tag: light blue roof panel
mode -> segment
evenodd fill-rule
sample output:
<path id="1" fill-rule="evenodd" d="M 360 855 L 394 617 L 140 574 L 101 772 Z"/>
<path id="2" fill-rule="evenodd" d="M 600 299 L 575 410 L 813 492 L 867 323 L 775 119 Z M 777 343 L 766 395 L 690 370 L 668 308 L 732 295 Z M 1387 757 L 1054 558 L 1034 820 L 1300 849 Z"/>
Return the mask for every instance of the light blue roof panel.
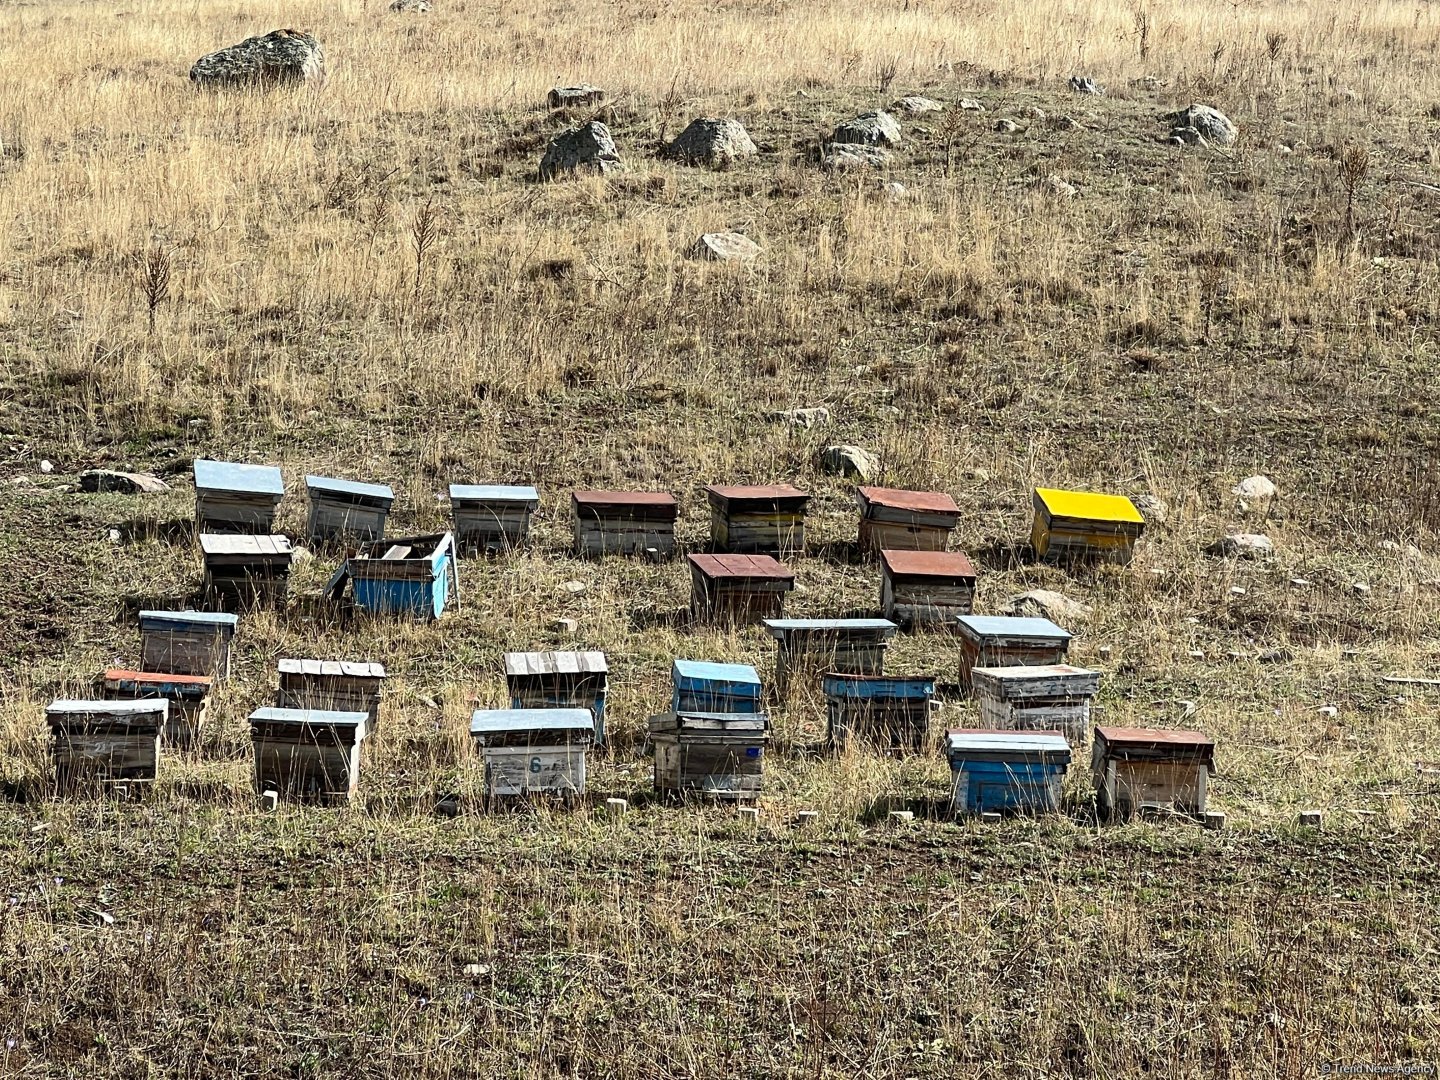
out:
<path id="1" fill-rule="evenodd" d="M 271 706 L 258 709 L 251 713 L 248 719 L 253 723 L 258 722 L 281 723 L 327 727 L 362 727 L 368 722 L 368 714 L 364 712 L 340 711 L 286 708 Z"/>
<path id="2" fill-rule="evenodd" d="M 361 497 L 368 499 L 394 501 L 394 492 L 388 485 L 376 484 L 310 475 L 305 476 L 307 489 Z"/>
<path id="3" fill-rule="evenodd" d="M 231 613 L 201 611 L 143 610 L 138 614 L 139 624 L 142 629 L 190 629 L 199 628 L 215 630 L 229 629 L 233 633 L 239 623 L 238 615 Z"/>
<path id="4" fill-rule="evenodd" d="M 539 503 L 539 491 L 532 486 L 492 485 L 471 485 L 453 484 L 448 487 L 451 501 L 500 502 L 522 502 Z"/>
<path id="5" fill-rule="evenodd" d="M 1069 640 L 1072 635 L 1049 619 L 1034 617 L 1016 617 L 973 615 L 957 616 L 960 626 L 976 637 L 1000 636 L 1045 638 Z"/>
<path id="6" fill-rule="evenodd" d="M 762 681 L 755 668 L 751 665 L 728 663 L 719 663 L 676 659 L 673 665 L 673 675 L 676 685 L 731 684 L 759 687 Z"/>
<path id="7" fill-rule="evenodd" d="M 272 466 L 224 462 L 207 459 L 196 459 L 193 464 L 196 489 L 284 496 L 283 478 L 280 469 Z"/>
<path id="8" fill-rule="evenodd" d="M 515 709 L 477 710 L 472 713 L 470 731 L 472 735 L 508 733 L 518 733 L 530 731 L 579 730 L 594 732 L 595 720 L 590 710 L 575 708 L 555 708 L 551 709 Z"/>

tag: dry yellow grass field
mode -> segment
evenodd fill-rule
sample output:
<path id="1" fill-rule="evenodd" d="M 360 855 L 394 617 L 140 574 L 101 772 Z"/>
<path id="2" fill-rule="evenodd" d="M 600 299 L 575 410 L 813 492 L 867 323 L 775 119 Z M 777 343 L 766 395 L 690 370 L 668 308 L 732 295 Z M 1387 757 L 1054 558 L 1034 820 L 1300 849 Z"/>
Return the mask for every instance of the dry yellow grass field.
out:
<path id="1" fill-rule="evenodd" d="M 963 1077 L 1311 1077 L 1336 1064 L 1436 1069 L 1440 1039 L 1436 858 L 1440 689 L 1381 680 L 1440 675 L 1436 225 L 1440 210 L 1440 13 L 1423 3 L 1049 0 L 515 5 L 438 0 L 429 14 L 392 13 L 382 4 L 0 2 L 0 1076 Z M 990 826 L 941 819 L 949 775 L 939 750 L 908 760 L 817 754 L 825 703 L 806 686 L 778 708 L 758 829 L 725 808 L 653 801 L 643 721 L 665 705 L 675 656 L 774 664 L 765 635 L 689 627 L 685 566 L 569 556 L 569 489 L 666 489 L 680 498 L 682 546 L 705 543 L 704 484 L 790 481 L 813 493 L 810 543 L 787 614 L 873 613 L 880 575 L 855 557 L 854 481 L 823 474 L 816 458 L 831 443 L 877 453 L 883 484 L 949 491 L 963 508 L 956 542 L 982 567 L 977 611 L 1039 586 L 1089 604 L 1072 656 L 1101 670 L 1104 723 L 1197 726 L 1219 742 L 1211 804 L 1229 817 L 1219 834 L 1180 822 L 1096 826 L 1085 768 L 1072 770 L 1065 816 Z M 43 705 L 136 658 L 135 611 L 196 599 L 190 460 L 206 456 L 282 464 L 290 487 L 281 527 L 301 532 L 305 471 L 393 484 L 392 534 L 446 528 L 449 482 L 536 482 L 544 495 L 530 551 L 462 564 L 463 606 L 430 627 L 350 616 L 318 599 L 337 556 L 322 549 L 296 570 L 286 611 L 247 614 L 202 747 L 172 756 L 144 802 L 50 799 Z M 621 823 L 590 807 L 481 814 L 469 710 L 503 702 L 503 650 L 574 646 L 607 651 L 614 753 L 595 762 L 591 791 L 633 800 Z M 258 809 L 244 717 L 272 697 L 277 656 L 374 658 L 394 674 L 354 807 Z M 1129 567 L 1067 572 L 1024 557 L 1036 484 L 1159 496 L 1169 508 Z M 315 33 L 327 52 L 324 87 L 211 94 L 186 79 L 200 54 L 282 26 Z M 543 107 L 551 85 L 602 85 L 624 168 L 610 177 L 536 183 L 548 139 L 574 120 Z M 918 92 L 947 111 L 909 119 L 889 167 L 866 175 L 826 173 L 816 151 L 838 122 Z M 761 154 L 718 173 L 657 156 L 693 116 L 740 118 Z M 1241 128 L 1232 148 L 1175 148 L 1162 117 L 1194 101 L 1221 107 Z M 79 494 L 76 474 L 94 466 L 158 472 L 173 490 L 147 497 Z M 954 679 L 953 640 L 903 635 L 886 669 Z M 691 258 L 699 233 L 739 230 L 764 249 L 745 266 Z M 1229 531 L 1266 531 L 1274 558 L 1222 561 L 1203 549 Z M 1253 472 L 1273 477 L 1280 497 L 1242 510 L 1230 489 Z M 831 421 L 797 428 L 772 414 L 821 405 Z M 151 312 L 141 282 L 146 261 L 170 275 Z M 936 726 L 974 725 L 973 705 L 955 697 Z M 1075 73 L 1107 85 L 1103 97 L 1071 92 Z M 455 791 L 464 813 L 435 816 L 436 798 Z M 1319 833 L 1294 824 L 1311 807 L 1326 814 Z"/>

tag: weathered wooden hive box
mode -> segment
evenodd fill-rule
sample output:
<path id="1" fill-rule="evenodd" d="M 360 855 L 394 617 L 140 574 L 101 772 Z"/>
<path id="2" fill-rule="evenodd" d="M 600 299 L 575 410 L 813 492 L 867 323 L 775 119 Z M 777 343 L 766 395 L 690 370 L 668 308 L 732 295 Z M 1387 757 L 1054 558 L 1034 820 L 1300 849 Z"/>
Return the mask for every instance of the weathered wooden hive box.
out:
<path id="1" fill-rule="evenodd" d="M 352 582 L 354 603 L 357 607 L 372 614 L 403 615 L 429 620 L 438 619 L 452 598 L 458 599 L 459 584 L 455 542 L 452 534 L 446 533 L 377 541 L 365 544 L 338 569 L 326 589 L 327 596 L 338 599 L 342 595 L 347 578 Z"/>
<path id="2" fill-rule="evenodd" d="M 767 739 L 768 720 L 761 713 L 706 713 L 698 712 L 673 712 L 651 717 L 647 725 L 654 752 L 654 782 L 657 791 L 680 795 L 693 794 L 725 799 L 747 800 L 757 797 L 762 787 L 764 750 Z"/>
<path id="3" fill-rule="evenodd" d="M 394 501 L 394 493 L 390 486 L 310 475 L 306 479 L 309 509 L 307 536 L 312 543 L 333 540 L 356 542 L 376 541 L 383 538 L 387 519 Z"/>
<path id="4" fill-rule="evenodd" d="M 594 719 L 594 743 L 599 746 L 605 743 L 605 702 L 608 685 L 608 666 L 603 651 L 582 652 L 525 652 L 507 653 L 504 658 L 506 679 L 512 707 L 518 709 L 563 708 L 583 708 L 590 711 Z"/>
<path id="5" fill-rule="evenodd" d="M 776 677 L 777 690 L 784 695 L 792 677 L 831 672 L 839 674 L 878 675 L 882 673 L 885 650 L 897 629 L 896 624 L 886 619 L 765 619 L 765 631 L 777 640 Z"/>
<path id="6" fill-rule="evenodd" d="M 509 797 L 543 793 L 564 796 L 582 796 L 586 789 L 586 754 L 594 739 L 594 717 L 587 708 L 520 708 L 500 710 L 476 710 L 471 717 L 470 734 L 485 764 L 485 790 L 490 797 Z"/>
<path id="7" fill-rule="evenodd" d="M 914 629 L 956 630 L 956 617 L 971 613 L 977 577 L 977 572 L 967 556 L 958 552 L 893 550 L 881 550 L 882 578 L 881 603 L 885 616 L 900 625 Z"/>
<path id="8" fill-rule="evenodd" d="M 923 751 L 928 733 L 934 680 L 926 678 L 830 674 L 822 676 L 822 689 L 826 696 L 830 743 L 838 747 L 854 744 L 890 753 L 909 753 Z"/>
<path id="9" fill-rule="evenodd" d="M 966 615 L 957 618 L 957 629 L 960 636 L 960 657 L 959 680 L 962 687 L 971 687 L 971 672 L 974 668 L 1055 664 L 1064 662 L 1072 635 L 1047 618 Z"/>
<path id="10" fill-rule="evenodd" d="M 762 682 L 755 668 L 749 665 L 705 662 L 678 659 L 673 662 L 672 675 L 674 691 L 671 708 L 676 712 L 717 713 L 760 713 L 762 709 Z"/>
<path id="11" fill-rule="evenodd" d="M 1130 500 L 1123 496 L 1042 488 L 1035 490 L 1033 500 L 1035 512 L 1031 543 L 1037 557 L 1056 561 L 1083 560 L 1129 562 L 1132 557 L 1134 545 L 1144 530 L 1144 519 Z"/>
<path id="12" fill-rule="evenodd" d="M 666 492 L 576 491 L 572 493 L 575 553 L 583 557 L 598 557 L 611 554 L 634 555 L 652 550 L 660 557 L 670 557 L 675 551 L 675 524 L 678 513 L 676 499 Z"/>
<path id="13" fill-rule="evenodd" d="M 318 802 L 345 802 L 353 796 L 359 781 L 361 745 L 367 734 L 368 717 L 365 712 L 283 708 L 270 706 L 258 709 L 249 716 L 254 755 L 256 788 L 261 793 L 272 789 L 283 798 Z"/>
<path id="14" fill-rule="evenodd" d="M 293 551 L 290 540 L 284 535 L 252 535 L 205 533 L 199 537 L 205 568 L 205 587 L 207 594 L 240 606 L 282 604 L 286 598 Z"/>
<path id="15" fill-rule="evenodd" d="M 527 543 L 532 513 L 539 507 L 539 492 L 532 486 L 492 485 L 468 485 L 452 484 L 449 489 L 456 538 L 462 551 L 489 554 L 503 554 Z"/>
<path id="16" fill-rule="evenodd" d="M 944 493 L 860 486 L 856 496 L 860 511 L 859 545 L 862 552 L 874 554 L 886 549 L 897 550 L 942 551 L 947 547 L 950 535 L 958 523 L 959 509 L 952 497 Z"/>
<path id="17" fill-rule="evenodd" d="M 289 709 L 348 712 L 364 712 L 367 717 L 367 731 L 373 733 L 378 727 L 379 708 L 386 671 L 382 664 L 371 662 L 288 658 L 278 660 L 279 685 L 277 691 L 276 706 Z"/>
<path id="18" fill-rule="evenodd" d="M 802 555 L 805 547 L 805 517 L 810 495 L 788 484 L 761 486 L 736 486 L 712 485 L 705 489 L 710 508 L 711 548 L 718 553 L 765 554 L 784 559 Z"/>
<path id="19" fill-rule="evenodd" d="M 193 466 L 196 491 L 196 529 L 202 533 L 223 533 L 228 532 L 272 534 L 278 506 L 284 495 L 283 477 L 279 468 L 268 466 L 196 459 Z"/>
<path id="20" fill-rule="evenodd" d="M 957 815 L 991 812 L 1016 812 L 1039 813 L 1059 810 L 1063 779 L 1071 760 L 1071 749 L 1063 734 L 1057 731 L 1013 731 L 974 729 L 947 732 L 946 750 L 953 778 L 952 810 Z"/>
<path id="21" fill-rule="evenodd" d="M 783 609 L 784 594 L 794 588 L 795 573 L 770 555 L 734 554 L 693 554 L 688 556 L 692 580 L 691 617 L 698 622 L 725 622 L 743 624 L 779 616 Z"/>
<path id="22" fill-rule="evenodd" d="M 238 616 L 232 613 L 213 612 L 142 610 L 138 617 L 141 640 L 140 668 L 146 671 L 191 675 L 211 675 L 222 681 L 229 677 L 231 665 L 231 646 L 238 624 Z"/>
<path id="23" fill-rule="evenodd" d="M 977 668 L 971 674 L 981 722 L 988 727 L 1001 730 L 1061 731 L 1073 747 L 1083 745 L 1089 737 L 1090 702 L 1098 691 L 1099 672 L 1063 664 Z"/>
<path id="24" fill-rule="evenodd" d="M 166 726 L 161 734 L 164 746 L 185 749 L 197 746 L 207 714 L 213 679 L 211 675 L 192 675 L 110 669 L 103 676 L 107 697 L 118 700 L 163 700 L 169 703 Z"/>
<path id="25" fill-rule="evenodd" d="M 1214 773 L 1214 740 L 1199 732 L 1184 730 L 1140 729 L 1097 727 L 1092 752 L 1092 775 L 1100 818 L 1107 820 L 1124 820 L 1149 806 L 1198 817 L 1206 812 L 1208 776 Z"/>
<path id="26" fill-rule="evenodd" d="M 163 699 L 119 700 L 98 701 L 57 699 L 47 707 L 46 718 L 51 734 L 51 748 L 57 792 L 69 792 L 90 784 L 107 785 L 123 782 L 150 782 L 157 778 L 161 741 L 168 718 L 169 703 Z"/>

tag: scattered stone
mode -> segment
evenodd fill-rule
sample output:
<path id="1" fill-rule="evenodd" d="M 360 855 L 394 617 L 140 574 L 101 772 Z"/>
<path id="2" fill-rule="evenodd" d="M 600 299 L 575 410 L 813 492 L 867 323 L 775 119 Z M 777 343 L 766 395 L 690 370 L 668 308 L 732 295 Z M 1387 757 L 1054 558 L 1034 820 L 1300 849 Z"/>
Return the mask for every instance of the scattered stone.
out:
<path id="1" fill-rule="evenodd" d="M 115 528 L 110 528 L 107 532 L 107 538 L 110 543 L 115 544 L 121 543 L 122 535 L 119 529 Z"/>
<path id="2" fill-rule="evenodd" d="M 1224 827 L 1226 819 L 1226 815 L 1222 812 L 1214 811 L 1208 811 L 1204 813 L 1203 824 L 1205 829 L 1211 831 L 1222 831 Z"/>
<path id="3" fill-rule="evenodd" d="M 1264 664 L 1286 663 L 1293 659 L 1293 655 L 1288 649 L 1280 648 L 1262 650 L 1256 658 L 1259 663 Z"/>
<path id="4" fill-rule="evenodd" d="M 714 261 L 751 261 L 761 253 L 760 245 L 736 232 L 702 233 L 695 246 L 694 255 L 698 258 Z"/>
<path id="5" fill-rule="evenodd" d="M 995 122 L 994 129 L 997 133 L 1006 134 L 1013 134 L 1019 131 L 1019 125 L 1014 121 L 1007 118 L 1001 118 Z"/>
<path id="6" fill-rule="evenodd" d="M 1061 115 L 1055 122 L 1055 127 L 1060 130 L 1071 131 L 1084 129 L 1084 125 L 1081 124 L 1073 118 L 1067 115 Z"/>
<path id="7" fill-rule="evenodd" d="M 622 798 L 607 798 L 605 805 L 606 813 L 612 818 L 619 818 L 627 814 L 629 809 L 627 800 Z"/>
<path id="8" fill-rule="evenodd" d="M 1245 478 L 1232 489 L 1232 494 L 1251 500 L 1273 499 L 1278 493 L 1276 485 L 1266 476 L 1258 474 Z"/>
<path id="9" fill-rule="evenodd" d="M 562 589 L 572 595 L 578 595 L 583 594 L 588 589 L 584 582 L 577 580 L 569 580 L 562 584 Z"/>
<path id="10" fill-rule="evenodd" d="M 210 88 L 221 88 L 251 86 L 270 86 L 310 82 L 323 83 L 325 73 L 323 49 L 314 36 L 289 29 L 280 29 L 261 36 L 255 36 L 201 57 L 191 68 L 189 78 L 195 85 Z"/>
<path id="11" fill-rule="evenodd" d="M 1201 650 L 1192 650 L 1187 654 L 1190 659 L 1198 661 L 1203 661 L 1206 654 Z"/>
<path id="12" fill-rule="evenodd" d="M 1171 123 L 1172 137 L 1187 129 L 1193 130 L 1203 140 L 1227 147 L 1235 142 L 1238 132 L 1236 125 L 1224 114 L 1211 106 L 1192 104 L 1185 109 L 1165 117 Z"/>
<path id="13" fill-rule="evenodd" d="M 1035 589 L 1013 596 L 1004 605 L 1002 614 L 1019 617 L 1040 617 L 1047 618 L 1061 625 L 1083 621 L 1091 614 L 1092 608 L 1088 605 L 1071 599 L 1056 591 Z"/>
<path id="14" fill-rule="evenodd" d="M 970 98 L 963 98 L 959 103 L 959 108 L 963 111 L 986 112 L 985 107 L 977 100 Z"/>
<path id="15" fill-rule="evenodd" d="M 1164 88 L 1168 85 L 1167 81 L 1152 75 L 1147 75 L 1142 77 L 1130 80 L 1130 86 L 1145 89 L 1153 92 Z"/>
<path id="16" fill-rule="evenodd" d="M 393 0 L 389 5 L 389 11 L 397 13 L 427 13 L 432 9 L 429 0 Z"/>
<path id="17" fill-rule="evenodd" d="M 552 110 L 595 106 L 605 102 L 607 95 L 605 90 L 588 84 L 576 84 L 578 85 L 551 88 L 547 96 L 547 105 Z"/>
<path id="18" fill-rule="evenodd" d="M 1022 110 L 1023 115 L 1032 120 L 1039 121 L 1045 121 L 1047 118 L 1047 114 L 1041 107 L 1031 105 Z"/>
<path id="19" fill-rule="evenodd" d="M 588 174 L 604 176 L 620 167 L 620 158 L 609 129 L 600 121 L 592 121 L 561 133 L 551 141 L 540 163 L 539 176 L 542 181 L 552 180 L 564 175 Z"/>
<path id="20" fill-rule="evenodd" d="M 1165 502 L 1157 496 L 1152 494 L 1142 494 L 1131 499 L 1132 504 L 1138 510 L 1148 526 L 1158 526 L 1162 527 L 1167 524 L 1168 512 Z"/>
<path id="21" fill-rule="evenodd" d="M 772 419 L 789 423 L 799 427 L 810 428 L 829 423 L 831 416 L 828 408 L 823 407 L 801 408 L 776 412 L 771 414 Z"/>
<path id="22" fill-rule="evenodd" d="M 822 166 L 830 170 L 845 170 L 859 168 L 879 168 L 888 165 L 891 160 L 891 153 L 883 148 L 856 144 L 832 144 L 823 155 Z"/>
<path id="23" fill-rule="evenodd" d="M 873 454 L 859 447 L 847 445 L 829 446 L 823 451 L 820 460 L 820 467 L 826 474 L 858 478 L 867 482 L 875 478 L 879 471 L 879 461 Z"/>
<path id="24" fill-rule="evenodd" d="M 1069 86 L 1072 91 L 1083 94 L 1092 95 L 1105 95 L 1105 87 L 1096 83 L 1091 76 L 1077 76 L 1070 77 Z"/>
<path id="25" fill-rule="evenodd" d="M 42 474 L 50 474 L 54 472 L 54 466 L 52 462 L 48 460 L 42 460 L 39 465 L 39 468 Z"/>
<path id="26" fill-rule="evenodd" d="M 492 968 L 488 965 L 474 963 L 466 965 L 463 969 L 463 973 L 466 977 L 473 978 L 478 978 L 489 974 Z"/>
<path id="27" fill-rule="evenodd" d="M 150 474 L 136 473 L 99 469 L 83 471 L 78 478 L 81 492 L 94 493 L 138 494 L 163 492 L 169 489 L 169 485 L 159 478 Z"/>
<path id="28" fill-rule="evenodd" d="M 552 630 L 560 633 L 573 634 L 577 632 L 579 628 L 579 621 L 573 618 L 560 618 L 552 621 L 551 626 Z"/>
<path id="29" fill-rule="evenodd" d="M 1242 533 L 1228 534 L 1208 548 L 1207 553 L 1214 556 L 1240 558 L 1263 558 L 1273 553 L 1273 545 L 1268 536 L 1262 534 Z"/>
<path id="30" fill-rule="evenodd" d="M 893 201 L 897 201 L 905 198 L 908 194 L 907 190 L 903 184 L 897 181 L 889 181 L 881 183 L 881 190 L 886 197 Z"/>
<path id="31" fill-rule="evenodd" d="M 1034 188 L 1042 194 L 1051 197 L 1061 199 L 1070 199 L 1075 197 L 1078 193 L 1075 187 L 1057 175 L 1051 174 L 1034 182 Z"/>
<path id="32" fill-rule="evenodd" d="M 739 160 L 755 156 L 759 152 L 743 125 L 736 119 L 696 118 L 664 150 L 664 156 L 692 165 L 702 165 L 717 169 L 728 168 Z"/>
<path id="33" fill-rule="evenodd" d="M 1247 595 L 1247 591 L 1244 587 L 1236 586 L 1232 586 L 1229 591 L 1232 596 L 1241 597 Z"/>
<path id="34" fill-rule="evenodd" d="M 1323 717 L 1333 720 L 1337 718 L 1339 714 L 1338 708 L 1332 705 L 1326 705 L 1319 708 L 1318 710 Z"/>
<path id="35" fill-rule="evenodd" d="M 1291 578 L 1289 584 L 1294 588 L 1309 588 L 1313 583 L 1307 579 L 1301 578 Z"/>
<path id="36" fill-rule="evenodd" d="M 1298 823 L 1301 827 L 1314 828 L 1320 828 L 1322 824 L 1322 812 L 1318 810 L 1304 810 L 1299 812 L 1298 819 Z"/>
<path id="37" fill-rule="evenodd" d="M 896 111 L 908 116 L 915 116 L 943 111 L 944 107 L 942 103 L 924 96 L 907 96 L 896 102 L 892 107 Z"/>
<path id="38" fill-rule="evenodd" d="M 837 143 L 884 147 L 893 147 L 899 144 L 902 136 L 899 124 L 890 114 L 878 110 L 862 114 L 837 126 L 832 136 L 832 142 Z"/>
<path id="39" fill-rule="evenodd" d="M 1352 591 L 1358 595 L 1366 595 L 1370 593 L 1371 587 L 1365 583 L 1358 582 L 1351 585 Z"/>

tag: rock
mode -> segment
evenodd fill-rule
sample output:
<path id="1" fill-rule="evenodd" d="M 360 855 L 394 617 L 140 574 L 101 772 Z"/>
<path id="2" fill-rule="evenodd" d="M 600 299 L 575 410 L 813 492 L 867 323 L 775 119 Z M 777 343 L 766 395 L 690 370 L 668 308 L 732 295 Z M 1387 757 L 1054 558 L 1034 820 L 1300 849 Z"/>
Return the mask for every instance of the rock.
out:
<path id="1" fill-rule="evenodd" d="M 716 261 L 751 261 L 762 252 L 759 245 L 739 233 L 731 232 L 701 234 L 693 250 L 696 257 Z"/>
<path id="2" fill-rule="evenodd" d="M 810 428 L 829 423 L 831 415 L 827 407 L 812 407 L 781 411 L 770 414 L 772 419 L 790 423 L 799 427 Z"/>
<path id="3" fill-rule="evenodd" d="M 1050 619 L 1060 625 L 1082 621 L 1091 614 L 1091 607 L 1050 590 L 1037 589 L 1013 596 L 1005 604 L 1001 613 L 1018 617 L 1041 617 Z"/>
<path id="4" fill-rule="evenodd" d="M 491 967 L 488 965 L 476 963 L 466 964 L 463 970 L 463 974 L 467 977 L 472 978 L 477 978 L 482 977 L 490 973 Z"/>
<path id="5" fill-rule="evenodd" d="M 1014 121 L 1007 118 L 1001 118 L 995 122 L 994 129 L 997 133 L 1008 134 L 1015 134 L 1019 129 L 1019 125 Z"/>
<path id="6" fill-rule="evenodd" d="M 1083 130 L 1085 127 L 1073 118 L 1067 115 L 1062 115 L 1054 122 L 1057 129 L 1066 131 Z"/>
<path id="7" fill-rule="evenodd" d="M 570 580 L 562 584 L 562 589 L 566 592 L 572 595 L 578 595 L 582 594 L 588 589 L 584 582 L 577 580 Z"/>
<path id="8" fill-rule="evenodd" d="M 313 553 L 307 548 L 303 546 L 292 547 L 291 558 L 292 565 L 302 565 L 313 560 Z"/>
<path id="9" fill-rule="evenodd" d="M 896 102 L 892 107 L 896 111 L 908 116 L 915 116 L 943 111 L 944 107 L 941 103 L 927 97 L 919 96 L 907 96 Z"/>
<path id="10" fill-rule="evenodd" d="M 1168 144 L 1179 146 L 1195 146 L 1204 147 L 1209 145 L 1198 130 L 1192 127 L 1186 126 L 1172 129 L 1167 139 Z"/>
<path id="11" fill-rule="evenodd" d="M 836 143 L 883 147 L 892 147 L 899 144 L 902 136 L 898 122 L 885 111 L 872 111 L 838 125 L 832 136 L 832 142 Z"/>
<path id="12" fill-rule="evenodd" d="M 1234 143 L 1238 133 L 1236 125 L 1225 114 L 1212 107 L 1193 103 L 1185 109 L 1165 117 L 1171 124 L 1171 134 L 1188 140 L 1189 136 L 1181 133 L 1190 128 L 1206 141 L 1220 145 L 1229 145 Z"/>
<path id="13" fill-rule="evenodd" d="M 890 152 L 882 148 L 855 144 L 832 144 L 825 153 L 822 159 L 822 166 L 830 170 L 846 170 L 858 168 L 878 168 L 889 164 L 891 157 Z"/>
<path id="14" fill-rule="evenodd" d="M 1288 663 L 1294 658 L 1290 650 L 1283 648 L 1275 648 L 1261 651 L 1256 658 L 1259 663 L 1266 664 Z"/>
<path id="15" fill-rule="evenodd" d="M 879 473 L 879 463 L 875 455 L 859 447 L 846 445 L 829 446 L 821 453 L 820 466 L 823 471 L 831 475 L 856 477 L 864 481 L 873 480 Z"/>
<path id="16" fill-rule="evenodd" d="M 1070 89 L 1075 92 L 1090 95 L 1105 95 L 1105 87 L 1096 83 L 1091 76 L 1077 76 L 1070 77 L 1069 84 Z"/>
<path id="17" fill-rule="evenodd" d="M 98 469 L 83 471 L 78 478 L 81 492 L 97 493 L 138 494 L 157 493 L 169 490 L 169 485 L 159 478 L 150 474 L 136 473 Z"/>
<path id="18" fill-rule="evenodd" d="M 1145 494 L 1132 498 L 1131 502 L 1140 513 L 1147 525 L 1159 526 L 1164 527 L 1167 522 L 1167 507 L 1164 501 L 1152 494 Z"/>
<path id="19" fill-rule="evenodd" d="M 590 174 L 603 176 L 619 168 L 620 160 L 617 148 L 606 125 L 598 121 L 592 121 L 561 133 L 550 142 L 539 166 L 539 176 L 542 181 L 555 179 L 564 175 Z"/>
<path id="20" fill-rule="evenodd" d="M 1356 582 L 1351 585 L 1352 592 L 1359 596 L 1367 595 L 1371 592 L 1371 588 L 1368 584 L 1361 582 Z"/>
<path id="21" fill-rule="evenodd" d="M 119 529 L 111 527 L 107 531 L 107 538 L 110 543 L 119 545 L 122 540 L 122 535 Z"/>
<path id="22" fill-rule="evenodd" d="M 552 110 L 567 108 L 595 106 L 605 102 L 607 95 L 605 90 L 588 84 L 578 84 L 573 86 L 555 87 L 547 93 L 547 105 Z"/>
<path id="23" fill-rule="evenodd" d="M 551 629 L 556 632 L 562 633 L 573 634 L 577 632 L 579 627 L 578 620 L 571 618 L 560 618 L 551 621 Z"/>
<path id="24" fill-rule="evenodd" d="M 696 118 L 664 150 L 664 156 L 689 164 L 703 165 L 713 168 L 727 168 L 740 159 L 756 156 L 758 150 L 742 124 L 735 119 Z"/>
<path id="25" fill-rule="evenodd" d="M 1023 115 L 1030 119 L 1038 121 L 1043 121 L 1047 119 L 1047 115 L 1043 109 L 1037 106 L 1032 105 L 1025 108 L 1022 112 Z"/>
<path id="26" fill-rule="evenodd" d="M 1034 182 L 1034 188 L 1044 195 L 1060 199 L 1070 199 L 1075 197 L 1078 192 L 1075 187 L 1057 175 L 1051 174 Z"/>
<path id="27" fill-rule="evenodd" d="M 389 5 L 389 11 L 397 13 L 427 13 L 432 9 L 429 0 L 393 0 Z"/>
<path id="28" fill-rule="evenodd" d="M 959 103 L 959 108 L 963 111 L 986 112 L 985 108 L 979 101 L 969 98 L 963 98 Z"/>
<path id="29" fill-rule="evenodd" d="M 269 86 L 310 82 L 324 83 L 324 51 L 314 36 L 289 29 L 282 29 L 246 39 L 239 43 L 201 57 L 191 68 L 189 76 L 193 84 L 208 88 L 244 87 L 252 85 Z"/>
<path id="30" fill-rule="evenodd" d="M 880 189 L 887 198 L 893 201 L 897 201 L 905 198 L 908 194 L 907 190 L 903 184 L 897 181 L 888 181 L 882 183 Z"/>
<path id="31" fill-rule="evenodd" d="M 55 468 L 52 462 L 48 460 L 42 460 L 39 465 L 40 473 L 48 475 L 53 473 Z"/>
<path id="32" fill-rule="evenodd" d="M 1273 545 L 1269 538 L 1262 534 L 1237 533 L 1228 535 L 1207 548 L 1207 553 L 1216 556 L 1238 558 L 1263 558 L 1273 553 Z"/>
<path id="33" fill-rule="evenodd" d="M 1256 500 L 1273 499 L 1278 493 L 1278 487 L 1266 476 L 1258 474 L 1246 478 L 1232 488 L 1232 493 L 1245 499 Z"/>

